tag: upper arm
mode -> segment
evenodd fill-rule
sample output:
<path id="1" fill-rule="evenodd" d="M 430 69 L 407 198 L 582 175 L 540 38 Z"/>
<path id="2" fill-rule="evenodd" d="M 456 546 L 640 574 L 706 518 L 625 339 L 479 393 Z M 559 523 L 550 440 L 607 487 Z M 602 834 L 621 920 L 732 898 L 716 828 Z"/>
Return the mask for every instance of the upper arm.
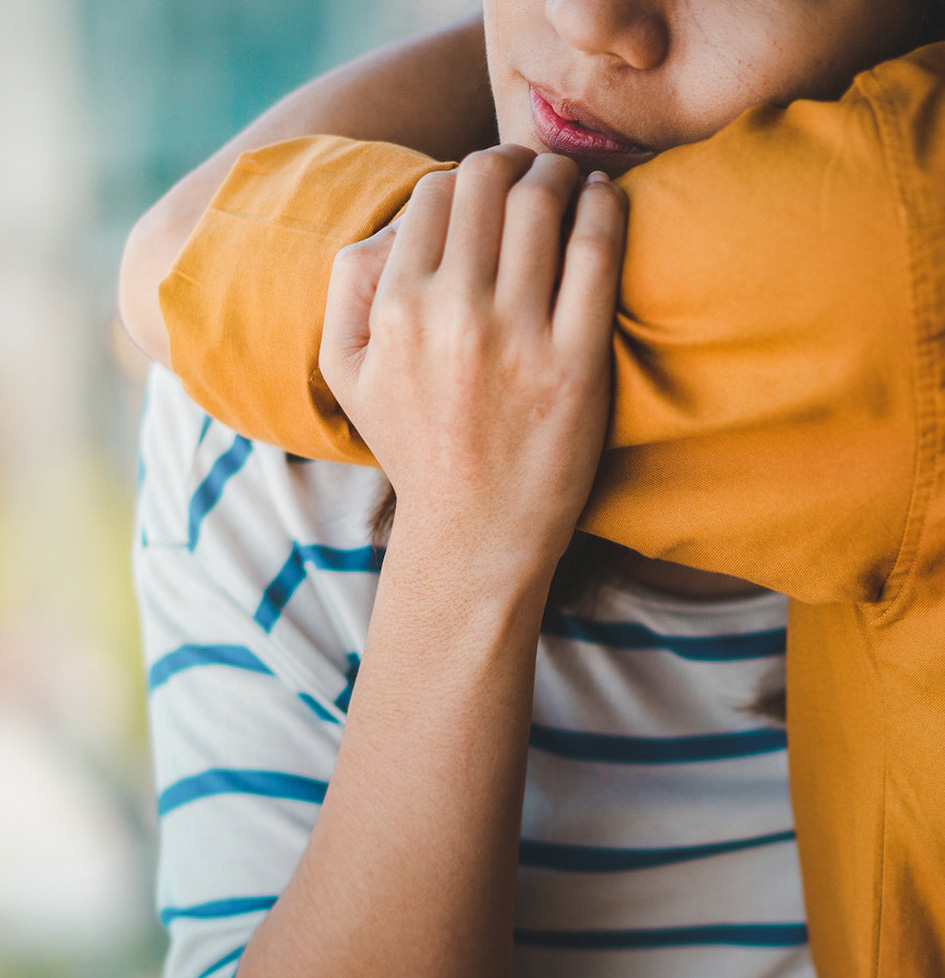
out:
<path id="1" fill-rule="evenodd" d="M 617 395 L 610 443 L 586 517 L 591 528 L 643 553 L 747 579 L 809 602 L 878 600 L 893 565 L 909 506 L 916 451 L 912 365 L 915 340 L 909 242 L 877 117 L 870 101 L 855 89 L 840 103 L 797 102 L 785 110 L 761 106 L 706 142 L 671 151 L 624 178 L 631 200 L 631 219 L 615 346 Z"/>

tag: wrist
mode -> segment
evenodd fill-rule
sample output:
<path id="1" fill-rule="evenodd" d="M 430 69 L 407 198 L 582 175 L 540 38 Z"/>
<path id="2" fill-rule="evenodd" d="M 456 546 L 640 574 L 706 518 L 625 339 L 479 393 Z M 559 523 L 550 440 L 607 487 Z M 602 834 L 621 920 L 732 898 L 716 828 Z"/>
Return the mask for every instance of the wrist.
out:
<path id="1" fill-rule="evenodd" d="M 399 500 L 385 559 L 385 567 L 410 568 L 409 578 L 426 595 L 441 591 L 449 602 L 470 601 L 500 618 L 507 609 L 515 609 L 515 613 L 532 613 L 536 622 L 540 622 L 558 557 L 492 521 L 486 526 L 482 520 L 438 513 L 427 507 L 414 511 Z"/>

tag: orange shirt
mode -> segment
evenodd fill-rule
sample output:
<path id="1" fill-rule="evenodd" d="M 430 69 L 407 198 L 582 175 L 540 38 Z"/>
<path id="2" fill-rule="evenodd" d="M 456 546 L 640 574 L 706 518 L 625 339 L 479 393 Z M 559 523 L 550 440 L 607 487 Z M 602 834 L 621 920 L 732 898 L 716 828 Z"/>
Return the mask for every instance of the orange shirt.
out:
<path id="1" fill-rule="evenodd" d="M 938 44 L 863 74 L 840 102 L 759 107 L 703 143 L 671 150 L 620 179 L 632 203 L 615 336 L 616 389 L 609 440 L 581 527 L 646 554 L 750 580 L 790 595 L 787 692 L 792 790 L 815 965 L 821 978 L 934 978 L 945 973 L 945 47 Z M 160 289 L 174 366 L 193 397 L 234 428 L 301 454 L 358 462 L 372 461 L 316 371 L 317 347 L 331 259 L 340 246 L 368 235 L 401 209 L 419 175 L 444 165 L 400 147 L 315 136 L 242 156 Z"/>

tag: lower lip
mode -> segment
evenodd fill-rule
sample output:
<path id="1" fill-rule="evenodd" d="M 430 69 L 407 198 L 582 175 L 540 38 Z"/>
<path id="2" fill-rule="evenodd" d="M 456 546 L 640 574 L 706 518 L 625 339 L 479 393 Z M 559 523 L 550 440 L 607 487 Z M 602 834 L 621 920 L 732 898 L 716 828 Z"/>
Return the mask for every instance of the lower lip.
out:
<path id="1" fill-rule="evenodd" d="M 627 167 L 650 160 L 655 154 L 651 151 L 632 143 L 620 141 L 605 133 L 585 127 L 575 121 L 562 118 L 540 94 L 530 87 L 529 96 L 533 123 L 537 137 L 553 152 L 573 157 L 619 158 Z"/>

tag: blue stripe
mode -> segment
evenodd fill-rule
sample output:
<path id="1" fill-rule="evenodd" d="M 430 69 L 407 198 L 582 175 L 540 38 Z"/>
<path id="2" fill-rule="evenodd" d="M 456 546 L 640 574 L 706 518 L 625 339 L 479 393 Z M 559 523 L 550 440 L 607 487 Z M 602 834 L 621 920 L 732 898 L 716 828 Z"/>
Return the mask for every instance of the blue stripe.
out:
<path id="1" fill-rule="evenodd" d="M 695 846 L 645 849 L 628 849 L 559 844 L 522 840 L 519 849 L 519 865 L 537 868 L 571 872 L 616 872 L 651 868 L 706 858 L 753 848 L 793 841 L 796 837 L 793 830 L 766 835 Z"/>
<path id="2" fill-rule="evenodd" d="M 349 665 L 346 673 L 347 685 L 335 699 L 335 705 L 344 712 L 346 713 L 348 709 L 360 666 L 360 659 L 357 653 L 347 653 L 347 657 Z"/>
<path id="3" fill-rule="evenodd" d="M 305 577 L 305 569 L 297 545 L 293 545 L 290 555 L 277 575 L 264 591 L 261 601 L 254 614 L 254 620 L 266 633 L 270 632 L 281 614 L 283 609 Z"/>
<path id="4" fill-rule="evenodd" d="M 336 724 L 340 722 L 336 716 L 331 713 L 312 696 L 306 693 L 298 693 L 299 697 L 306 706 L 315 713 L 318 718 L 324 721 Z"/>
<path id="5" fill-rule="evenodd" d="M 353 549 L 339 549 L 318 545 L 301 545 L 294 543 L 288 558 L 272 582 L 266 587 L 259 605 L 254 614 L 254 620 L 267 633 L 271 631 L 289 601 L 306 576 L 305 564 L 312 563 L 318 570 L 341 572 L 379 573 L 383 558 L 383 551 L 370 546 Z"/>
<path id="6" fill-rule="evenodd" d="M 182 779 L 162 791 L 158 800 L 158 815 L 163 816 L 180 807 L 198 799 L 221 794 L 247 794 L 322 804 L 328 783 L 291 774 L 262 770 L 228 769 L 211 769 Z"/>
<path id="7" fill-rule="evenodd" d="M 529 743 L 531 747 L 571 759 L 594 762 L 637 764 L 659 764 L 713 761 L 779 751 L 786 748 L 786 733 L 780 729 L 761 729 L 737 732 L 682 737 L 654 738 L 609 735 L 556 729 L 532 724 Z"/>
<path id="8" fill-rule="evenodd" d="M 212 417 L 208 413 L 204 418 L 201 427 L 197 443 L 198 447 L 202 444 L 208 432 L 212 422 Z"/>
<path id="9" fill-rule="evenodd" d="M 248 649 L 243 646 L 233 645 L 184 645 L 158 659 L 149 670 L 148 679 L 148 691 L 153 691 L 171 678 L 175 674 L 190 668 L 208 665 L 224 665 L 272 676 L 272 671 Z"/>
<path id="10" fill-rule="evenodd" d="M 568 931 L 544 931 L 515 929 L 515 944 L 536 947 L 589 950 L 619 950 L 664 948 L 709 945 L 726 945 L 746 947 L 773 948 L 801 946 L 807 944 L 807 927 L 802 923 L 784 924 L 729 924 L 638 930 Z"/>
<path id="11" fill-rule="evenodd" d="M 252 443 L 242 436 L 237 435 L 231 447 L 215 461 L 208 474 L 193 494 L 189 507 L 188 528 L 188 549 L 193 550 L 197 545 L 202 522 L 219 501 L 227 483 L 242 468 L 252 451 Z"/>
<path id="12" fill-rule="evenodd" d="M 326 571 L 379 573 L 383 558 L 383 550 L 370 546 L 352 549 L 338 549 L 320 545 L 300 545 L 298 549 L 303 561 L 314 565 L 317 569 Z"/>
<path id="13" fill-rule="evenodd" d="M 602 622 L 564 614 L 548 614 L 542 624 L 542 632 L 548 636 L 564 638 L 626 650 L 666 650 L 688 660 L 716 662 L 746 660 L 783 655 L 786 647 L 786 630 L 782 628 L 750 633 L 700 637 L 661 635 L 638 623 L 622 622 Z"/>
<path id="14" fill-rule="evenodd" d="M 268 911 L 276 902 L 278 896 L 255 896 L 217 900 L 188 907 L 178 908 L 168 907 L 161 910 L 159 915 L 162 925 L 166 927 L 178 918 L 201 919 L 222 919 L 262 911 Z"/>
<path id="15" fill-rule="evenodd" d="M 221 968 L 240 959 L 245 949 L 244 945 L 231 952 L 213 964 L 201 973 L 197 978 L 207 978 Z"/>

